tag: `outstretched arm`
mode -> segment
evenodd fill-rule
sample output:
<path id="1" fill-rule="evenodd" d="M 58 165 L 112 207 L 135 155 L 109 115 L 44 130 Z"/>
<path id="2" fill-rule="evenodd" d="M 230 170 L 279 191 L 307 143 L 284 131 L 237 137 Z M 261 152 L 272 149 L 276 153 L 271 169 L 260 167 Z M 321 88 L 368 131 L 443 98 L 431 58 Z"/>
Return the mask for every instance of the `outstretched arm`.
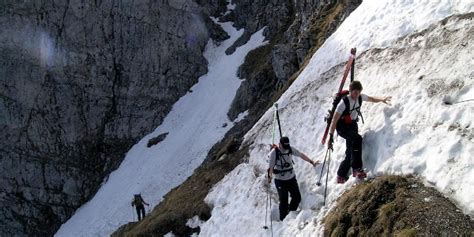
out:
<path id="1" fill-rule="evenodd" d="M 388 105 L 390 105 L 391 99 L 392 97 L 391 96 L 383 97 L 378 97 L 368 96 L 368 101 L 370 102 L 377 103 L 382 102 Z"/>
<path id="2" fill-rule="evenodd" d="M 321 162 L 318 161 L 314 161 L 309 158 L 309 157 L 304 154 L 301 154 L 300 158 L 301 158 L 314 166 L 315 166 Z"/>

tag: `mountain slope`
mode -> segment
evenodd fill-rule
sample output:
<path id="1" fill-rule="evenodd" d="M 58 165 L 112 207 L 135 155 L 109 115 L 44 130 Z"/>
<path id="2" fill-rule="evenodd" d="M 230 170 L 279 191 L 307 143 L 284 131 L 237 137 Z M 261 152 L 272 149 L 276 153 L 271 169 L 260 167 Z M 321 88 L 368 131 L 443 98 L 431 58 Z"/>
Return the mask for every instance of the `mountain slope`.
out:
<path id="1" fill-rule="evenodd" d="M 473 215 L 474 209 L 472 196 L 469 191 L 473 188 L 474 164 L 470 156 L 474 153 L 472 123 L 474 104 L 470 103 L 447 105 L 445 103 L 474 98 L 474 80 L 472 53 L 473 29 L 472 14 L 451 17 L 438 23 L 443 18 L 452 14 L 474 12 L 474 4 L 461 1 L 443 1 L 439 3 L 415 2 L 396 3 L 388 1 L 366 1 L 353 13 L 316 53 L 309 64 L 296 81 L 278 102 L 281 108 L 280 115 L 284 135 L 289 135 L 293 145 L 315 159 L 321 159 L 326 149 L 319 143 L 324 127 L 323 118 L 342 74 L 342 64 L 336 65 L 346 59 L 350 47 L 358 47 L 360 53 L 356 66 L 356 78 L 362 81 L 364 92 L 370 95 L 390 95 L 394 97 L 392 106 L 365 103 L 362 111 L 365 116 L 365 124 L 359 127 L 364 137 L 364 161 L 371 177 L 380 173 L 399 174 L 417 174 L 444 194 L 450 197 L 468 214 Z M 220 182 L 206 200 L 213 208 L 211 218 L 200 226 L 202 236 L 218 236 L 231 233 L 250 236 L 270 234 L 260 228 L 264 225 L 266 192 L 265 187 L 266 158 L 271 137 L 271 124 L 273 111 L 269 110 L 246 136 L 244 144 L 250 144 L 250 153 L 247 163 L 240 165 Z M 314 169 L 299 159 L 296 163 L 296 172 L 303 198 L 299 214 L 292 213 L 283 222 L 273 223 L 274 233 L 278 235 L 322 235 L 322 219 L 342 191 L 350 187 L 355 182 L 352 178 L 344 185 L 335 185 L 335 173 L 344 153 L 344 139 L 337 138 L 330 168 L 328 194 L 329 205 L 322 208 L 323 188 L 315 185 L 320 166 Z M 277 194 L 272 186 L 273 209 L 277 209 Z"/>
<path id="2" fill-rule="evenodd" d="M 245 114 L 233 121 L 229 121 L 227 114 L 233 98 L 241 82 L 236 75 L 238 66 L 243 63 L 245 57 L 248 52 L 264 43 L 263 30 L 256 33 L 251 37 L 248 43 L 240 47 L 231 55 L 226 55 L 225 50 L 242 34 L 242 30 L 238 31 L 233 27 L 231 22 L 219 23 L 231 37 L 216 46 L 212 40 L 208 42 L 204 55 L 209 63 L 209 72 L 200 78 L 198 83 L 192 87 L 190 91 L 175 103 L 172 110 L 165 118 L 162 124 L 152 133 L 146 136 L 131 149 L 118 169 L 110 174 L 108 179 L 93 198 L 76 212 L 74 216 L 61 226 L 55 236 L 104 236 L 109 235 L 121 225 L 135 219 L 135 210 L 131 208 L 130 203 L 134 193 L 141 193 L 145 200 L 153 206 L 160 202 L 168 191 L 181 183 L 202 163 L 213 144 L 219 141 L 235 122 L 242 118 Z M 148 140 L 164 133 L 168 133 L 163 141 L 151 147 L 147 147 Z"/>
<path id="3" fill-rule="evenodd" d="M 202 54 L 209 38 L 201 9 L 194 3 L 187 7 L 171 5 L 166 1 L 120 1 L 107 0 L 103 1 L 0 1 L 0 126 L 2 131 L 0 141 L 0 236 L 51 236 L 77 209 L 94 195 L 107 175 L 119 166 L 126 152 L 141 138 L 152 131 L 160 124 L 175 102 L 188 91 L 207 70 L 207 62 Z M 225 34 L 217 34 L 219 39 L 225 38 Z"/>

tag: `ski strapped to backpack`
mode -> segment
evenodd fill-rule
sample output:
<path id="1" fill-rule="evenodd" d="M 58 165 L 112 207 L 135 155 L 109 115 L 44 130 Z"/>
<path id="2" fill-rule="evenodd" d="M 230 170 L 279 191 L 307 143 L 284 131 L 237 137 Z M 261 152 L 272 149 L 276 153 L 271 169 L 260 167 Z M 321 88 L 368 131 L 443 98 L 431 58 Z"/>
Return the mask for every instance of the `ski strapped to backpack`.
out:
<path id="1" fill-rule="evenodd" d="M 278 104 L 276 103 L 275 102 L 276 114 L 276 119 L 278 124 L 280 139 L 282 138 L 282 133 L 280 121 L 279 116 L 278 108 Z"/>
<path id="2" fill-rule="evenodd" d="M 324 120 L 327 124 L 321 142 L 323 144 L 325 144 L 328 134 L 332 119 L 336 109 L 337 105 L 343 96 L 340 95 L 344 92 L 342 90 L 350 70 L 351 72 L 351 81 L 355 80 L 354 79 L 354 70 L 355 60 L 356 48 L 352 48 L 350 54 L 351 52 L 351 54 L 346 64 L 343 76 L 335 98 L 333 102 L 332 110 L 328 110 L 328 113 Z M 346 95 L 348 94 L 348 91 L 345 91 Z M 338 100 L 337 102 L 336 104 L 336 100 Z"/>
<path id="3" fill-rule="evenodd" d="M 275 110 L 273 127 L 272 142 L 271 149 L 274 149 L 276 154 L 275 153 L 276 158 L 275 161 L 275 166 L 280 166 L 281 169 L 275 169 L 274 168 L 273 173 L 278 174 L 289 172 L 291 172 L 293 169 L 292 165 L 288 162 L 287 162 L 280 156 L 284 155 L 288 155 L 292 154 L 292 151 L 291 146 L 288 153 L 282 153 L 278 147 L 278 146 L 274 144 L 275 123 L 275 119 L 277 124 L 279 132 L 280 138 L 281 140 L 282 136 L 282 132 L 281 125 L 279 117 L 278 109 L 278 105 L 279 104 L 275 103 Z M 277 163 L 279 162 L 280 164 Z"/>

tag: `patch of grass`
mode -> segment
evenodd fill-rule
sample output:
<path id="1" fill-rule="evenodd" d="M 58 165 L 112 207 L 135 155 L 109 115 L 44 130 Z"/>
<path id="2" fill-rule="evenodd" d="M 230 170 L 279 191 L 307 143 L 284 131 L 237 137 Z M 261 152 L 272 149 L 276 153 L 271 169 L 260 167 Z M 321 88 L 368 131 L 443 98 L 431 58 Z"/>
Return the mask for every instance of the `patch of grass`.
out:
<path id="1" fill-rule="evenodd" d="M 410 229 L 404 229 L 400 231 L 395 234 L 395 237 L 415 237 L 417 235 L 417 231 L 413 228 L 408 228 Z"/>
<path id="2" fill-rule="evenodd" d="M 310 26 L 308 31 L 311 47 L 304 60 L 303 61 L 301 68 L 305 68 L 308 63 L 313 55 L 322 45 L 329 36 L 337 30 L 338 24 L 346 14 L 348 6 L 353 2 L 357 5 L 359 5 L 361 1 L 348 0 L 344 1 L 339 1 L 331 5 L 328 5 L 327 9 L 321 10 L 325 13 L 322 16 L 318 15 L 313 15 L 310 20 Z"/>
<path id="3" fill-rule="evenodd" d="M 384 234 L 388 234 L 392 232 L 394 220 L 398 215 L 397 214 L 397 207 L 394 201 L 381 206 L 379 209 L 378 216 L 378 221 L 384 230 Z"/>
<path id="4" fill-rule="evenodd" d="M 343 231 L 342 227 L 338 227 L 340 226 L 336 227 L 332 233 L 331 232 L 331 237 L 336 237 L 343 236 L 346 234 Z"/>
<path id="5" fill-rule="evenodd" d="M 447 199 L 432 188 L 426 187 L 414 177 L 388 176 L 382 176 L 355 186 L 341 195 L 334 210 L 330 211 L 323 221 L 325 226 L 325 236 L 393 236 L 415 236 L 418 230 L 429 236 L 441 233 L 454 233 L 468 234 L 470 230 L 474 228 L 474 222 L 460 211 Z"/>
<path id="6" fill-rule="evenodd" d="M 311 20 L 311 24 L 309 30 L 309 34 L 311 42 L 312 47 L 308 55 L 313 55 L 316 51 L 324 42 L 332 32 L 330 31 L 335 31 L 335 27 L 337 22 L 341 19 L 345 12 L 347 7 L 347 1 L 342 1 L 335 4 L 330 8 L 325 11 L 324 17 L 320 17 L 314 14 Z"/>
<path id="7" fill-rule="evenodd" d="M 273 40 L 270 44 L 264 45 L 257 48 L 251 51 L 246 55 L 244 63 L 240 66 L 239 70 L 240 74 L 239 76 L 243 78 L 254 78 L 256 73 L 266 70 L 272 70 L 270 59 L 272 49 L 275 44 Z"/>

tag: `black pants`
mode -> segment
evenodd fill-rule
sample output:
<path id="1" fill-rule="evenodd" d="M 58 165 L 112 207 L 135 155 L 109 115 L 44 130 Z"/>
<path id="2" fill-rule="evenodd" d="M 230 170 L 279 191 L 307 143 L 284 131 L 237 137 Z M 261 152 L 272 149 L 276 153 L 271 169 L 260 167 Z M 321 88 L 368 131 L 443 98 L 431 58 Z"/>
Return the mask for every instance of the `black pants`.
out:
<path id="1" fill-rule="evenodd" d="M 337 130 L 338 134 L 346 140 L 346 146 L 345 159 L 341 163 L 337 172 L 338 176 L 345 177 L 347 178 L 348 170 L 352 167 L 353 170 L 360 169 L 362 168 L 362 136 L 358 134 L 358 126 L 356 121 L 354 121 L 350 124 L 346 124 L 341 120 L 337 125 Z"/>
<path id="2" fill-rule="evenodd" d="M 139 221 L 145 217 L 145 209 L 143 205 L 137 205 L 136 208 L 137 213 L 138 217 L 138 219 Z"/>
<path id="3" fill-rule="evenodd" d="M 301 200 L 301 196 L 296 178 L 296 177 L 291 178 L 293 179 L 287 180 L 283 180 L 275 179 L 275 185 L 277 189 L 279 197 L 279 208 L 280 220 L 284 219 L 290 211 L 295 211 L 298 207 Z M 291 201 L 288 205 L 288 194 L 289 192 L 291 197 Z"/>

